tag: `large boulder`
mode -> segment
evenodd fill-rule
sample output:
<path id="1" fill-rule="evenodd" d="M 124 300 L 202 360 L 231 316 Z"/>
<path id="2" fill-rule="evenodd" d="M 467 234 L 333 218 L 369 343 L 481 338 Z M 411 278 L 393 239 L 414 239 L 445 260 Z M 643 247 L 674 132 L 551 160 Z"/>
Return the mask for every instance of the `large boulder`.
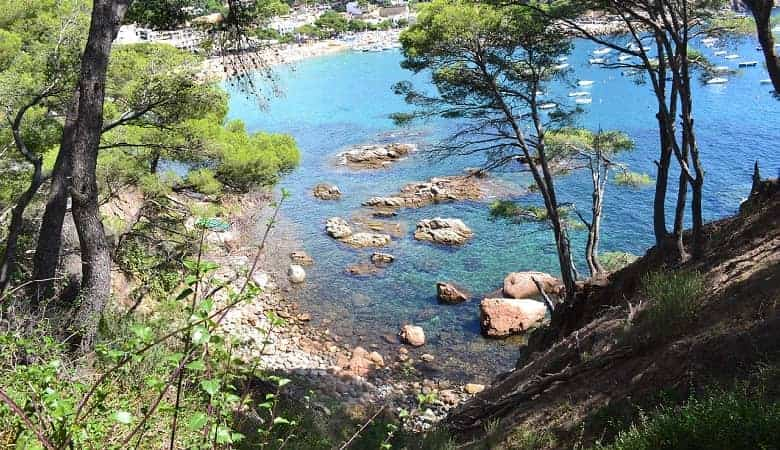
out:
<path id="1" fill-rule="evenodd" d="M 480 303 L 480 322 L 483 335 L 490 337 L 504 337 L 525 332 L 545 319 L 547 308 L 543 303 L 534 300 L 524 299 L 486 298 Z"/>
<path id="2" fill-rule="evenodd" d="M 333 217 L 326 220 L 326 233 L 332 237 L 338 239 L 342 239 L 351 236 L 353 232 L 349 224 L 345 219 L 338 217 Z"/>
<path id="3" fill-rule="evenodd" d="M 535 279 L 542 284 L 543 288 L 546 293 L 557 293 L 561 288 L 561 283 L 558 279 L 547 273 L 530 271 L 528 272 L 514 272 L 506 276 L 503 285 L 503 295 L 510 298 L 518 299 L 522 299 L 541 295 L 533 279 Z"/>
<path id="4" fill-rule="evenodd" d="M 418 222 L 414 235 L 415 239 L 420 240 L 426 240 L 445 245 L 461 245 L 465 243 L 473 237 L 473 232 L 465 224 L 462 220 L 449 218 L 435 218 L 433 219 L 426 219 Z"/>
<path id="5" fill-rule="evenodd" d="M 355 233 L 340 239 L 343 242 L 354 247 L 360 248 L 377 247 L 383 247 L 389 245 L 391 241 L 391 237 L 387 234 L 366 232 L 358 232 L 360 233 Z"/>
<path id="6" fill-rule="evenodd" d="M 416 149 L 415 145 L 411 144 L 394 143 L 385 145 L 363 145 L 352 148 L 339 154 L 340 163 L 356 169 L 375 169 L 385 167 L 393 162 L 403 158 Z"/>
<path id="7" fill-rule="evenodd" d="M 437 298 L 441 303 L 454 304 L 462 303 L 468 300 L 470 296 L 452 284 L 450 283 L 438 282 L 436 286 L 437 290 Z"/>
<path id="8" fill-rule="evenodd" d="M 451 176 L 447 177 L 434 177 L 427 181 L 410 183 L 404 186 L 400 192 L 392 196 L 371 198 L 362 205 L 386 211 L 401 208 L 419 208 L 434 203 L 448 202 L 466 200 L 479 200 L 485 196 L 481 183 L 476 177 L 464 176 Z"/>
<path id="9" fill-rule="evenodd" d="M 399 336 L 402 342 L 415 347 L 419 347 L 425 344 L 425 335 L 424 331 L 421 327 L 407 324 L 402 327 Z"/>
<path id="10" fill-rule="evenodd" d="M 327 183 L 321 183 L 316 185 L 313 189 L 313 195 L 317 198 L 324 200 L 336 200 L 340 199 L 342 194 L 339 188 L 335 185 Z"/>

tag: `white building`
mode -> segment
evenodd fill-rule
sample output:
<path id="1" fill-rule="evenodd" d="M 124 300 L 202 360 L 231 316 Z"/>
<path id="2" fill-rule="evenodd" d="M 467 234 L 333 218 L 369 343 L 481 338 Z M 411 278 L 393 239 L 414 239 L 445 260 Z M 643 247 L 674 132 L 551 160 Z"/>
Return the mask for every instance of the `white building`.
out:
<path id="1" fill-rule="evenodd" d="M 357 1 L 351 1 L 346 4 L 346 11 L 349 15 L 354 17 L 357 16 L 361 16 L 366 12 L 362 9 Z"/>
<path id="2" fill-rule="evenodd" d="M 114 42 L 119 45 L 126 44 L 149 43 L 162 43 L 170 45 L 180 49 L 195 52 L 200 51 L 200 45 L 203 41 L 205 37 L 205 33 L 201 31 L 190 28 L 184 28 L 175 30 L 161 31 L 157 31 L 132 25 L 122 25 Z"/>

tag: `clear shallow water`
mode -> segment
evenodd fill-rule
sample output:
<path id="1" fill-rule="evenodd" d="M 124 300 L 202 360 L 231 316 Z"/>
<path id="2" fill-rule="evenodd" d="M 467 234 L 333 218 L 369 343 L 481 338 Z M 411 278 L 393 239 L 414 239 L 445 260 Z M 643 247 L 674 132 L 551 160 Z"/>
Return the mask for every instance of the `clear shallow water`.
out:
<path id="1" fill-rule="evenodd" d="M 333 165 L 333 156 L 348 146 L 366 143 L 398 141 L 427 144 L 446 134 L 449 124 L 441 120 L 410 128 L 396 128 L 387 115 L 408 108 L 390 89 L 395 82 L 409 79 L 418 84 L 427 82 L 425 75 L 413 76 L 399 67 L 401 56 L 397 50 L 378 53 L 345 53 L 307 60 L 279 71 L 285 96 L 272 100 L 265 111 L 239 93 L 231 97 L 230 116 L 244 120 L 249 130 L 289 133 L 295 137 L 302 151 L 302 165 L 280 183 L 293 194 L 282 210 L 286 220 L 298 231 L 304 249 L 315 258 L 315 265 L 307 270 L 310 279 L 300 293 L 302 304 L 335 333 L 357 345 L 383 344 L 382 335 L 395 334 L 403 323 L 423 325 L 429 342 L 422 350 L 436 356 L 433 368 L 454 379 L 486 379 L 513 366 L 519 354 L 517 340 L 491 341 L 479 336 L 478 300 L 454 307 L 436 304 L 435 282 L 453 280 L 477 296 L 496 290 L 507 272 L 522 270 L 558 271 L 551 234 L 533 223 L 521 225 L 488 219 L 489 202 L 451 203 L 401 211 L 393 220 L 404 224 L 405 235 L 384 249 L 396 257 L 396 262 L 376 276 L 357 278 L 343 273 L 346 266 L 367 261 L 373 250 L 353 250 L 324 235 L 324 221 L 331 216 L 353 217 L 366 211 L 359 204 L 372 196 L 396 193 L 404 183 L 459 173 L 482 162 L 479 158 L 429 161 L 422 153 L 379 171 L 354 171 Z M 780 153 L 777 148 L 780 103 L 768 94 L 771 86 L 758 83 L 768 77 L 761 64 L 731 76 L 727 85 L 697 86 L 696 119 L 706 173 L 704 210 L 707 220 L 732 214 L 749 191 L 753 160 L 760 160 L 766 176 L 780 171 Z M 571 78 L 593 80 L 593 102 L 578 120 L 583 127 L 625 130 L 636 142 L 636 150 L 618 158 L 633 170 L 653 174 L 658 141 L 653 97 L 648 86 L 638 86 L 617 71 L 596 68 L 586 63 L 596 45 L 580 41 L 569 59 L 574 70 Z M 601 251 L 626 251 L 641 255 L 652 243 L 652 186 L 639 190 L 608 186 Z M 461 218 L 475 231 L 475 239 L 460 249 L 443 248 L 415 241 L 412 236 L 416 221 L 436 216 Z M 560 200 L 588 209 L 590 182 L 586 174 L 574 174 L 557 182 Z M 320 182 L 335 182 L 344 194 L 341 201 L 327 202 L 312 198 L 311 187 Z M 754 41 L 748 40 L 730 49 L 747 60 L 762 60 Z M 549 91 L 549 99 L 565 105 L 568 91 L 582 89 L 557 86 Z M 504 174 L 500 176 L 520 189 L 533 181 L 525 174 Z M 578 256 L 583 252 L 585 235 L 575 231 L 573 240 Z M 537 195 L 518 195 L 522 202 L 541 204 Z M 717 64 L 736 66 L 736 62 L 713 57 Z"/>

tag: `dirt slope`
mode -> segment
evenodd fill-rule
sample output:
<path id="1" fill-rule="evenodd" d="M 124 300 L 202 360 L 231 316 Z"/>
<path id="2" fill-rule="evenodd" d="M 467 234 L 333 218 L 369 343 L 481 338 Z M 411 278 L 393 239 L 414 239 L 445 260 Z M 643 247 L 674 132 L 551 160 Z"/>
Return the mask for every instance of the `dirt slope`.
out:
<path id="1" fill-rule="evenodd" d="M 744 205 L 738 216 L 707 224 L 707 244 L 704 258 L 669 270 L 697 270 L 706 278 L 704 303 L 699 313 L 677 337 L 653 343 L 637 343 L 628 338 L 629 305 L 650 304 L 638 291 L 639 281 L 644 273 L 660 268 L 660 257 L 652 249 L 644 258 L 599 284 L 586 286 L 575 305 L 557 316 L 549 328 L 532 339 L 532 349 L 539 350 L 523 361 L 522 365 L 450 415 L 445 424 L 463 443 L 485 448 L 486 435 L 499 442 L 513 430 L 550 431 L 556 436 L 556 448 L 572 448 L 575 444 L 588 445 L 604 435 L 604 424 L 599 421 L 606 415 L 614 416 L 644 403 L 650 406 L 660 393 L 683 395 L 716 383 L 730 384 L 755 370 L 757 363 L 780 363 L 780 190 L 775 180 L 765 183 L 761 192 Z"/>

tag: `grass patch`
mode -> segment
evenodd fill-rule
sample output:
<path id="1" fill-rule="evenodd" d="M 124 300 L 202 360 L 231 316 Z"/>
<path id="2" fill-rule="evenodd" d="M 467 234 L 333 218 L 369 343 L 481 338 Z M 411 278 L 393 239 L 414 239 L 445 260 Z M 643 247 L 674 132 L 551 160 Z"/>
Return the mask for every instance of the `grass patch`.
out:
<path id="1" fill-rule="evenodd" d="M 635 344 L 648 344 L 654 342 L 666 340 L 680 333 L 695 319 L 701 308 L 705 286 L 705 279 L 700 273 L 693 271 L 668 272 L 660 271 L 647 273 L 642 277 L 641 282 L 640 294 L 649 304 L 637 314 L 636 318 L 629 325 L 630 339 Z"/>
<path id="2" fill-rule="evenodd" d="M 599 260 L 606 271 L 613 272 L 618 271 L 629 265 L 638 259 L 639 257 L 633 254 L 626 252 L 606 252 L 599 255 Z"/>
<path id="3" fill-rule="evenodd" d="M 774 449 L 780 441 L 780 405 L 740 391 L 727 391 L 717 390 L 709 393 L 701 399 L 691 398 L 681 407 L 663 406 L 650 415 L 642 415 L 638 423 L 633 425 L 627 430 L 620 433 L 611 445 L 594 447 L 601 450 L 672 450 L 680 449 L 735 450 Z"/>

